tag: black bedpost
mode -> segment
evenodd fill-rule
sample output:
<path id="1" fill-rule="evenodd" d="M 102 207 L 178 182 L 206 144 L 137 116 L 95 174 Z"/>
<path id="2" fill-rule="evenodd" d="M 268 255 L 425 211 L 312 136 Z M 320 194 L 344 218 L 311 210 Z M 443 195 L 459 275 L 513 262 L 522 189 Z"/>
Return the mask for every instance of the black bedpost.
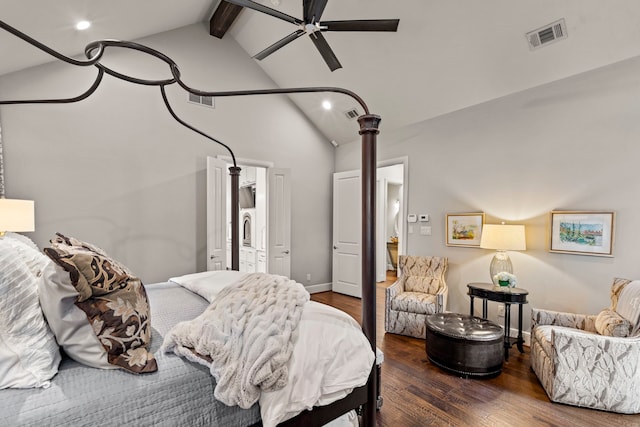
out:
<path id="1" fill-rule="evenodd" d="M 231 242 L 232 246 L 231 251 L 231 269 L 239 272 L 239 177 L 241 168 L 236 166 L 229 167 L 229 171 L 231 178 Z"/>
<path id="2" fill-rule="evenodd" d="M 359 132 L 362 137 L 362 163 L 361 167 L 362 195 L 362 330 L 370 342 L 372 350 L 376 352 L 376 315 L 375 244 L 376 172 L 377 167 L 376 138 L 379 132 L 378 128 L 381 118 L 370 114 L 359 117 L 360 130 Z M 367 393 L 367 402 L 363 411 L 363 425 L 367 427 L 376 426 L 377 384 L 376 368 L 375 362 L 369 377 Z"/>

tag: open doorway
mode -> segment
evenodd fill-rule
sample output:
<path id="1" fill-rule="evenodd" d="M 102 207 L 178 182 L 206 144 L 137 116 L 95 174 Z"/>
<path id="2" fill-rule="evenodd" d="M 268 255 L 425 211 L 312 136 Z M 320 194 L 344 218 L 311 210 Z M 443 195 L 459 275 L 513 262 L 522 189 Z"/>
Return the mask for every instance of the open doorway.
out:
<path id="1" fill-rule="evenodd" d="M 361 187 L 359 170 L 333 173 L 333 252 L 332 291 L 361 298 Z M 378 162 L 377 174 L 376 221 L 376 282 L 386 281 L 387 269 L 391 257 L 387 244 L 394 241 L 398 256 L 406 252 L 406 234 L 402 219 L 406 210 L 406 201 L 407 187 L 405 183 L 408 171 L 408 158 L 403 158 Z"/>
<path id="2" fill-rule="evenodd" d="M 250 273 L 258 272 L 267 273 L 267 168 L 259 166 L 238 165 L 242 168 L 239 179 L 239 230 L 240 244 L 239 271 Z M 231 269 L 231 187 L 230 180 L 227 180 L 226 204 L 227 218 L 227 250 L 226 265 L 227 269 Z"/>
<path id="3" fill-rule="evenodd" d="M 404 164 L 395 164 L 377 168 L 377 181 L 378 193 L 377 202 L 376 269 L 376 282 L 388 281 L 388 277 L 397 276 L 397 266 L 399 254 L 403 253 L 402 246 L 403 240 L 403 224 L 404 198 L 403 194 L 404 174 Z"/>
<path id="4" fill-rule="evenodd" d="M 291 170 L 284 168 L 274 168 L 271 163 L 237 159 L 241 168 L 239 202 L 239 270 L 245 272 L 265 272 L 290 277 L 291 266 Z M 207 234 L 208 270 L 222 270 L 231 268 L 231 201 L 230 180 L 227 175 L 231 160 L 223 155 L 217 158 L 207 157 Z"/>

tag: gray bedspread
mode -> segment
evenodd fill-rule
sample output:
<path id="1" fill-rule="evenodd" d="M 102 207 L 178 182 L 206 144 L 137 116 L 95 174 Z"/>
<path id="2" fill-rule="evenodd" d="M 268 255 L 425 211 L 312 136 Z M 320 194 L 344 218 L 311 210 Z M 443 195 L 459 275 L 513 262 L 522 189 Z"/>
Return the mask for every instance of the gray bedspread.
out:
<path id="1" fill-rule="evenodd" d="M 208 304 L 203 298 L 173 283 L 162 283 L 146 286 L 151 308 L 152 330 L 152 351 L 157 359 L 158 371 L 150 374 L 135 375 L 121 370 L 103 370 L 86 367 L 64 356 L 59 372 L 48 389 L 14 389 L 0 390 L 0 426 L 205 426 L 249 426 L 259 421 L 260 415 L 258 405 L 246 410 L 235 407 L 229 407 L 215 400 L 214 395 L 215 381 L 205 367 L 187 361 L 172 353 L 165 354 L 159 350 L 164 336 L 176 322 L 192 319 L 204 311 Z"/>

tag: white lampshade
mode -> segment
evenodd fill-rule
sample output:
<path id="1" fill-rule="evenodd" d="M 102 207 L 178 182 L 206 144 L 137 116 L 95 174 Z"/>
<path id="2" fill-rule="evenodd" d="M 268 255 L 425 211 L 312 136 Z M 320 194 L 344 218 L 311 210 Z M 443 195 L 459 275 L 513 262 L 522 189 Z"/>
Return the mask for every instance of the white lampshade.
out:
<path id="1" fill-rule="evenodd" d="M 506 252 L 509 250 L 526 250 L 525 233 L 525 225 L 488 224 L 484 224 L 482 231 L 480 246 L 481 248 L 498 250 L 490 263 L 490 276 L 493 283 L 497 284 L 496 274 L 502 272 L 513 273 L 513 267 L 511 261 Z"/>
<path id="2" fill-rule="evenodd" d="M 35 224 L 34 201 L 30 200 L 24 200 L 0 198 L 0 235 L 7 231 L 18 232 L 31 232 L 35 230 Z"/>
<path id="3" fill-rule="evenodd" d="M 526 250 L 525 231 L 524 225 L 489 224 L 485 224 L 482 229 L 480 247 L 485 249 L 506 250 Z"/>

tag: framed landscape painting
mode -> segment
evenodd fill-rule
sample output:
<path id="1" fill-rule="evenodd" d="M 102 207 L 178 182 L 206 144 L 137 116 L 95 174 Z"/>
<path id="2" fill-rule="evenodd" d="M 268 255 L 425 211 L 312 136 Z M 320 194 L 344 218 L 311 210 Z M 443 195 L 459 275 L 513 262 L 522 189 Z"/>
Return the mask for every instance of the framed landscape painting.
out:
<path id="1" fill-rule="evenodd" d="M 484 221 L 484 212 L 468 213 L 446 214 L 446 246 L 475 247 L 479 247 Z"/>
<path id="2" fill-rule="evenodd" d="M 550 252 L 613 257 L 614 226 L 615 213 L 610 211 L 552 211 L 550 219 L 551 234 L 550 239 Z"/>

